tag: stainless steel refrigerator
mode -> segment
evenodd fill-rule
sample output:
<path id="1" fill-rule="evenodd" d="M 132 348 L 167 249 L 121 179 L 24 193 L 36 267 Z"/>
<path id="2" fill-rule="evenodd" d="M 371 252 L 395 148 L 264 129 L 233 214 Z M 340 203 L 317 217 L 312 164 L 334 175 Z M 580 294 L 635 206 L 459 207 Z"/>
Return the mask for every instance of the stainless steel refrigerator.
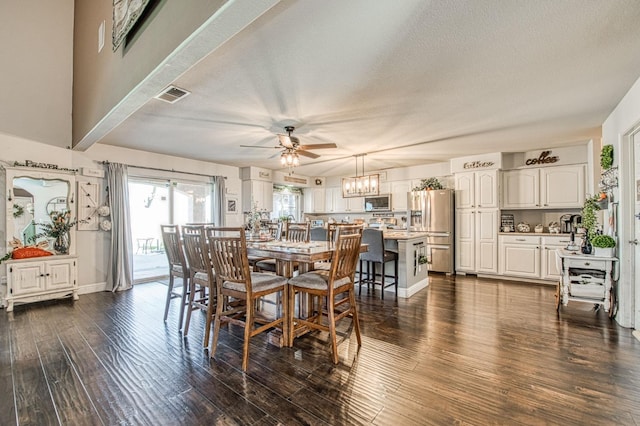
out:
<path id="1" fill-rule="evenodd" d="M 450 274 L 454 272 L 455 261 L 454 252 L 454 190 L 443 190 L 413 191 L 408 193 L 408 213 L 410 230 L 428 233 L 427 244 L 427 265 L 429 271 L 443 272 Z"/>

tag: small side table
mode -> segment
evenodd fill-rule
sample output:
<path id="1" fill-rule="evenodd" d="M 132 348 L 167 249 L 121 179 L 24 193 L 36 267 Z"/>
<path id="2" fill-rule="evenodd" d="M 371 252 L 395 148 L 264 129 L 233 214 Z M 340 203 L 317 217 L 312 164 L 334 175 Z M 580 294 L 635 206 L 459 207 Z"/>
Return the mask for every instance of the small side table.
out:
<path id="1" fill-rule="evenodd" d="M 598 307 L 602 306 L 612 319 L 615 315 L 617 306 L 616 302 L 616 284 L 618 277 L 618 259 L 614 257 L 604 257 L 567 251 L 566 249 L 558 249 L 556 252 L 559 260 L 562 274 L 556 293 L 556 307 L 559 311 L 561 305 L 567 306 L 569 301 L 585 302 L 594 304 Z"/>

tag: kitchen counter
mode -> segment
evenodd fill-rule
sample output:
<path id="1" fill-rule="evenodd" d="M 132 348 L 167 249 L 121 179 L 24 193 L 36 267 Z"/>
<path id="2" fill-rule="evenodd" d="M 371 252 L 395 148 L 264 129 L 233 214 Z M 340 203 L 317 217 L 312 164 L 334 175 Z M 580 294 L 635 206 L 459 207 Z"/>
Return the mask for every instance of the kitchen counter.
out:
<path id="1" fill-rule="evenodd" d="M 540 233 L 532 232 L 499 232 L 499 235 L 509 235 L 532 236 L 541 236 L 564 237 L 569 237 L 572 235 L 569 233 L 552 233 L 544 232 Z M 581 238 L 583 234 L 576 234 L 578 233 L 574 234 L 576 238 Z"/>
<path id="2" fill-rule="evenodd" d="M 398 253 L 398 297 L 404 298 L 408 298 L 428 285 L 428 265 L 420 262 L 426 262 L 427 258 L 427 238 L 428 234 L 425 232 L 408 232 L 405 230 L 385 230 L 383 234 L 384 236 L 385 249 L 391 251 Z M 391 268 L 387 267 L 387 273 Z"/>
<path id="3" fill-rule="evenodd" d="M 408 232 L 405 230 L 385 230 L 383 233 L 384 239 L 391 240 L 403 240 L 422 239 L 426 238 L 429 234 L 425 232 Z"/>

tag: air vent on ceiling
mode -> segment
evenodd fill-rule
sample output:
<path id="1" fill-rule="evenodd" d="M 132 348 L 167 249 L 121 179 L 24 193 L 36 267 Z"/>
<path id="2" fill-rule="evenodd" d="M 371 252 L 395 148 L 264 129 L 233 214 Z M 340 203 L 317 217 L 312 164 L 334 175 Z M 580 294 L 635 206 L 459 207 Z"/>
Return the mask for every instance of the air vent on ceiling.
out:
<path id="1" fill-rule="evenodd" d="M 170 103 L 174 103 L 180 99 L 190 94 L 190 92 L 175 86 L 169 86 L 154 98 L 156 98 Z"/>

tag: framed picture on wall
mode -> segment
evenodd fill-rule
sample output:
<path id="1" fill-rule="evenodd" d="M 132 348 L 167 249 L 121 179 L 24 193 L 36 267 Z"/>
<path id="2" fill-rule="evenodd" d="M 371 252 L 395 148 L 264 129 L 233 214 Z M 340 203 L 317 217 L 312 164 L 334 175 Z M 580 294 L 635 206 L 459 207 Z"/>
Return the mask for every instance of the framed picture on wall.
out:
<path id="1" fill-rule="evenodd" d="M 226 201 L 226 213 L 229 214 L 237 214 L 238 212 L 238 199 L 234 197 L 228 197 Z"/>

